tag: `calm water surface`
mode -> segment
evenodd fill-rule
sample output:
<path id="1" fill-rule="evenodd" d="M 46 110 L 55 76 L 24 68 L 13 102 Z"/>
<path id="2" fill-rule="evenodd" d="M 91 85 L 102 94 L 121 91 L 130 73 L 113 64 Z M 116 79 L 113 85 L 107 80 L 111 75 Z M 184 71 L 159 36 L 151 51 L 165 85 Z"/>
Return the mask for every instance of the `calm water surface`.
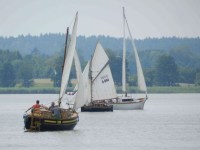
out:
<path id="1" fill-rule="evenodd" d="M 40 99 L 43 104 L 48 104 L 59 96 L 50 94 L 46 95 L 25 95 L 0 95 L 0 144 L 0 150 L 36 150 L 34 149 L 43 150 L 68 150 L 139 150 L 200 150 L 200 94 L 153 94 L 149 95 L 149 99 L 145 105 L 144 110 L 122 111 L 107 112 L 101 113 L 79 113 L 80 120 L 73 131 L 45 132 L 38 132 L 32 133 L 23 131 L 23 114 L 25 110 L 33 104 L 34 104 L 36 99 Z"/>

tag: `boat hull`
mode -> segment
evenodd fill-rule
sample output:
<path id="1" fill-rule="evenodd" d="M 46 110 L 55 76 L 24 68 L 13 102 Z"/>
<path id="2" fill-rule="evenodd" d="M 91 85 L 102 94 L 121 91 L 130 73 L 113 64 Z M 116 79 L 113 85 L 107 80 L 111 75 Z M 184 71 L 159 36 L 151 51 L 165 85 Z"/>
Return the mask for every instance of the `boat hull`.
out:
<path id="1" fill-rule="evenodd" d="M 144 107 L 144 105 L 146 101 L 146 99 L 143 100 L 135 102 L 120 102 L 112 103 L 114 111 L 115 110 L 142 110 Z"/>
<path id="2" fill-rule="evenodd" d="M 69 120 L 55 120 L 36 118 L 34 118 L 34 121 L 40 120 L 37 124 L 35 130 L 42 131 L 50 131 L 67 130 L 73 130 L 76 125 L 78 121 L 78 119 L 77 118 Z M 31 119 L 32 119 L 30 115 L 26 120 L 25 125 L 26 130 L 31 130 Z"/>
<path id="3" fill-rule="evenodd" d="M 60 119 L 53 117 L 51 113 L 49 112 L 41 113 L 33 113 L 24 115 L 24 126 L 27 131 L 50 131 L 67 130 L 73 130 L 79 120 L 78 114 L 76 112 L 72 113 L 63 113 Z"/>
<path id="4" fill-rule="evenodd" d="M 104 112 L 108 111 L 113 112 L 113 105 L 109 105 L 99 106 L 92 105 L 88 106 L 82 106 L 81 108 L 81 112 Z"/>

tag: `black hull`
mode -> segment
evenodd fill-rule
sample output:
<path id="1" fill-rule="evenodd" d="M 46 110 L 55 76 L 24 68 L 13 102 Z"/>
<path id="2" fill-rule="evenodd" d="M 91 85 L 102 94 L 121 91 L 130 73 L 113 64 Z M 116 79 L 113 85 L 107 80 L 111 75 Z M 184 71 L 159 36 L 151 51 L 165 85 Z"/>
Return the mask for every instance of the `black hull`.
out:
<path id="1" fill-rule="evenodd" d="M 28 118 L 24 118 L 25 128 L 28 131 L 56 131 L 69 130 L 73 130 L 76 125 L 78 121 L 78 118 L 69 119 L 65 120 L 57 120 L 51 119 L 37 118 L 33 118 L 33 119 L 35 126 L 34 128 L 32 127 L 31 126 L 32 117 L 30 116 L 26 117 Z"/>
<path id="2" fill-rule="evenodd" d="M 85 106 L 81 107 L 81 112 L 107 112 L 105 111 L 109 112 L 107 111 L 113 112 L 113 106 L 112 105 L 106 106 L 94 106 L 90 105 L 92 106 Z"/>

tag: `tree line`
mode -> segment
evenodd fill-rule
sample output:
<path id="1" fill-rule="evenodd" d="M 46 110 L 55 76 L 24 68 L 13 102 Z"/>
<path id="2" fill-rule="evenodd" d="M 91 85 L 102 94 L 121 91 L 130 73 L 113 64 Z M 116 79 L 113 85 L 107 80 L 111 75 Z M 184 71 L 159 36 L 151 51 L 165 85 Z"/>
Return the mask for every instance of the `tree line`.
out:
<path id="1" fill-rule="evenodd" d="M 63 52 L 58 52 L 51 56 L 42 54 L 38 49 L 34 48 L 31 53 L 23 56 L 19 51 L 0 50 L 0 87 L 14 87 L 17 85 L 29 87 L 34 85 L 33 79 L 40 78 L 50 78 L 53 82 L 55 87 L 59 87 L 61 80 L 63 57 Z M 176 86 L 180 83 L 187 83 L 191 84 L 200 85 L 200 68 L 196 67 L 182 66 L 180 60 L 176 60 L 173 55 L 177 51 L 165 52 L 164 53 L 159 50 L 154 50 L 150 51 L 139 51 L 139 56 L 141 56 L 142 65 L 144 70 L 145 79 L 148 86 L 157 86 L 155 85 L 164 86 Z M 122 72 L 121 74 L 122 66 L 122 57 L 118 55 L 115 51 L 110 49 L 105 49 L 110 59 L 110 65 L 113 77 L 116 85 L 120 86 L 121 82 Z M 136 69 L 134 64 L 133 53 L 128 51 L 127 70 L 127 74 L 128 84 L 132 86 L 137 86 Z M 71 72 L 70 79 L 76 78 L 74 65 Z M 83 70 L 88 60 L 81 60 L 82 70 Z M 147 57 L 151 57 L 152 61 L 151 63 L 145 62 Z M 180 55 L 186 55 L 185 53 Z M 80 52 L 77 54 L 80 55 Z"/>
<path id="2" fill-rule="evenodd" d="M 20 35 L 17 37 L 0 37 L 0 87 L 6 87 L 19 85 L 28 87 L 33 85 L 33 79 L 38 78 L 51 78 L 54 83 L 54 86 L 60 86 L 60 81 L 62 69 L 62 65 L 64 50 L 65 34 L 53 34 L 42 34 L 38 36 L 26 35 L 28 36 Z M 165 37 L 161 38 L 150 38 L 135 40 L 136 46 L 138 50 L 146 81 L 148 86 L 160 85 L 167 86 L 175 86 L 179 83 L 186 83 L 199 85 L 200 75 L 200 38 L 190 38 Z M 105 49 L 106 49 L 110 59 L 110 64 L 114 80 L 116 85 L 121 85 L 122 46 L 122 38 L 117 38 L 106 36 L 92 36 L 88 37 L 82 36 L 77 36 L 77 44 L 76 48 L 81 62 L 82 71 L 84 69 L 85 65 L 90 58 L 95 48 L 97 42 L 99 41 Z M 133 53 L 131 47 L 130 41 L 127 41 L 127 77 L 129 85 L 136 85 L 137 83 L 135 75 L 136 71 Z M 70 77 L 75 79 L 75 70 L 73 66 Z"/>

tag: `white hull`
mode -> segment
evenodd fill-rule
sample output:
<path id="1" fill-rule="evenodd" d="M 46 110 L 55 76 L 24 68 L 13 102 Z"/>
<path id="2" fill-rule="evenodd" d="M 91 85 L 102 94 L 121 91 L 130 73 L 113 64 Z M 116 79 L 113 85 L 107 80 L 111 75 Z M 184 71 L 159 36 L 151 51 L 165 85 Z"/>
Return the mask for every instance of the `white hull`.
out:
<path id="1" fill-rule="evenodd" d="M 120 102 L 112 103 L 114 111 L 115 110 L 134 110 L 143 109 L 144 105 L 146 101 L 146 99 L 141 100 L 136 102 Z"/>

